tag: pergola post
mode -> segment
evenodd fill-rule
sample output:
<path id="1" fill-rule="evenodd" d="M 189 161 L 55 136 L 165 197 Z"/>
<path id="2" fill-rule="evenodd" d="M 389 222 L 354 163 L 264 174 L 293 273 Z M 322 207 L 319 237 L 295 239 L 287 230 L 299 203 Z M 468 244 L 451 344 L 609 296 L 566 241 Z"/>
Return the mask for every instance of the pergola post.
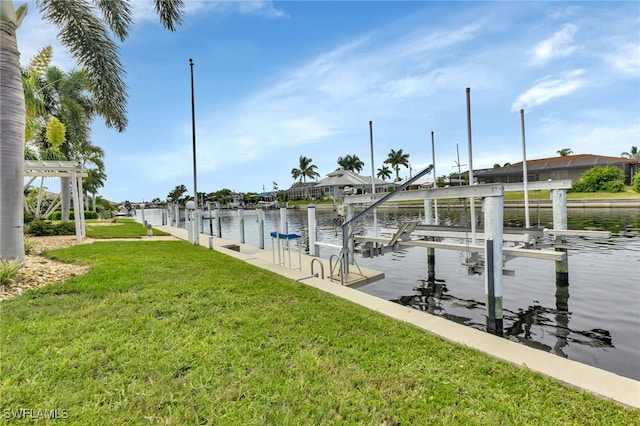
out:
<path id="1" fill-rule="evenodd" d="M 82 164 L 69 161 L 24 161 L 24 177 L 28 177 L 33 178 L 38 177 L 58 177 L 61 181 L 61 193 L 64 189 L 65 182 L 71 181 L 71 189 L 74 202 L 75 218 L 75 229 L 77 241 L 81 241 L 86 234 L 84 211 L 83 191 L 82 178 L 89 176 Z M 28 185 L 34 180 L 31 179 Z"/>

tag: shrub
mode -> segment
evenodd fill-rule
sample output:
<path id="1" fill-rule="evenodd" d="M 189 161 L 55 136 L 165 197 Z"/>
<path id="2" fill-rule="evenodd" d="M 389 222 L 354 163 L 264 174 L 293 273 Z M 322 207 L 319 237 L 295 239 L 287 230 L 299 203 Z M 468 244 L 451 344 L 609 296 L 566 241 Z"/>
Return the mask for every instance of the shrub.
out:
<path id="1" fill-rule="evenodd" d="M 85 209 L 84 213 L 85 219 L 97 219 L 98 217 L 98 213 L 93 211 L 86 211 Z M 53 220 L 61 220 L 62 216 L 61 211 L 55 211 L 50 215 L 50 219 Z M 69 220 L 74 220 L 75 216 L 73 211 L 72 210 L 69 214 Z"/>
<path id="2" fill-rule="evenodd" d="M 640 192 L 640 172 L 634 175 L 632 183 L 634 191 L 639 192 Z"/>
<path id="3" fill-rule="evenodd" d="M 605 166 L 597 166 L 590 169 L 585 172 L 578 181 L 574 183 L 573 190 L 577 192 L 595 192 L 599 191 L 614 192 L 620 192 L 624 190 L 624 182 L 625 176 L 623 171 L 617 167 L 610 165 Z"/>
<path id="4" fill-rule="evenodd" d="M 615 180 L 617 181 L 611 181 L 602 183 L 603 190 L 606 192 L 614 193 L 623 192 L 624 190 L 624 185 L 623 181 L 619 181 Z"/>
<path id="5" fill-rule="evenodd" d="M 26 225 L 34 220 L 34 215 L 29 212 L 25 210 L 24 213 L 24 217 L 23 221 Z"/>
<path id="6" fill-rule="evenodd" d="M 54 226 L 52 222 L 48 221 L 34 221 L 29 224 L 28 231 L 29 234 L 37 236 L 49 236 L 54 235 Z"/>
<path id="7" fill-rule="evenodd" d="M 4 259 L 0 261 L 0 285 L 7 285 L 11 284 L 14 280 L 16 275 L 23 265 L 18 259 Z"/>
<path id="8" fill-rule="evenodd" d="M 29 226 L 28 233 L 35 236 L 42 236 L 65 235 L 71 235 L 75 234 L 75 224 L 70 222 L 64 222 L 56 224 L 49 221 L 33 221 Z"/>
<path id="9" fill-rule="evenodd" d="M 55 235 L 74 235 L 75 233 L 75 224 L 70 222 L 62 222 L 57 224 L 56 224 L 54 228 L 55 230 Z"/>

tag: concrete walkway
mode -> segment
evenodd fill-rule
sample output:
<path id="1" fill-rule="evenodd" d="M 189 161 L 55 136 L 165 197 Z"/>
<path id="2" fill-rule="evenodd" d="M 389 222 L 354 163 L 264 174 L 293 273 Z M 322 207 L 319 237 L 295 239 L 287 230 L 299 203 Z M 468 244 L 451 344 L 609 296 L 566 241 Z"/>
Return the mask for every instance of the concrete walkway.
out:
<path id="1" fill-rule="evenodd" d="M 277 258 L 270 249 L 261 250 L 255 247 L 215 237 L 212 241 L 213 249 L 261 268 L 304 283 L 381 313 L 392 318 L 411 324 L 445 339 L 483 352 L 491 356 L 551 377 L 572 386 L 635 408 L 640 408 L 640 381 L 635 380 L 533 348 L 420 311 L 364 293 L 326 278 L 310 277 L 311 273 L 310 267 L 313 257 L 302 254 L 302 270 L 294 270 L 277 263 Z M 171 234 L 182 240 L 188 240 L 187 230 L 168 226 L 156 226 L 156 228 Z M 363 275 L 369 279 L 379 279 L 381 273 L 363 269 Z M 209 248 L 210 235 L 200 234 L 200 245 Z M 293 268 L 298 268 L 297 255 L 292 252 Z M 321 259 L 324 265 L 325 276 L 328 276 L 328 260 Z M 239 251 L 224 247 L 236 246 Z"/>

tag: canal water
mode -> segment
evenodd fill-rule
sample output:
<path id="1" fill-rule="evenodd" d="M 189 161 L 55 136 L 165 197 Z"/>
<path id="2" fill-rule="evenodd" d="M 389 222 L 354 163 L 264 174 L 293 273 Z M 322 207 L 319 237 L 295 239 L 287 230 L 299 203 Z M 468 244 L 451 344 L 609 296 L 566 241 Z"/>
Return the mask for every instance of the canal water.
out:
<path id="1" fill-rule="evenodd" d="M 504 267 L 515 271 L 515 276 L 505 276 L 503 289 L 504 337 L 516 342 L 625 376 L 640 381 L 640 213 L 635 209 L 568 209 L 568 229 L 611 230 L 611 238 L 569 237 L 569 287 L 556 287 L 554 261 L 520 258 L 509 261 Z M 385 279 L 363 287 L 359 291 L 409 306 L 481 330 L 485 330 L 484 277 L 480 275 L 469 275 L 463 262 L 466 252 L 436 249 L 436 283 L 427 283 L 426 248 L 412 247 L 374 258 L 356 257 L 357 265 L 385 272 Z M 377 227 L 398 227 L 402 222 L 421 218 L 425 214 L 419 209 L 382 209 L 377 212 Z M 318 209 L 317 214 L 318 241 L 341 244 L 341 230 L 334 225 L 335 211 Z M 222 238 L 234 241 L 240 241 L 238 210 L 223 210 L 221 214 Z M 305 245 L 307 233 L 307 211 L 288 209 L 288 231 L 302 235 L 298 241 Z M 245 244 L 258 246 L 258 230 L 256 210 L 244 210 Z M 468 211 L 440 208 L 441 223 L 468 224 Z M 265 247 L 270 248 L 270 233 L 279 229 L 280 211 L 268 209 L 265 213 Z M 531 211 L 532 226 L 552 228 L 551 210 Z M 524 211 L 505 209 L 505 226 L 524 226 Z M 368 214 L 358 225 L 358 234 L 374 235 L 373 216 Z M 154 225 L 162 224 L 162 210 L 146 209 L 144 220 Z M 327 258 L 338 251 L 322 247 L 320 257 Z M 203 233 L 210 233 L 210 221 L 204 219 Z M 141 211 L 137 210 L 135 219 L 142 221 Z M 453 239 L 443 241 L 461 242 Z"/>

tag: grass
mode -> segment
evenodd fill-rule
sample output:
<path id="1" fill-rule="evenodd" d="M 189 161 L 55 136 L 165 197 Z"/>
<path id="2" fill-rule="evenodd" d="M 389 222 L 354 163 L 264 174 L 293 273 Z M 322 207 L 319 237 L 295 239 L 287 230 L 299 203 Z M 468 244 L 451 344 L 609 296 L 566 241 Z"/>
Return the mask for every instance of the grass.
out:
<path id="1" fill-rule="evenodd" d="M 124 238 L 140 238 L 147 235 L 147 229 L 141 224 L 131 219 L 117 219 L 117 222 L 113 223 L 103 224 L 96 222 L 86 222 L 86 233 L 87 237 L 97 239 Z M 154 236 L 166 236 L 170 234 L 153 228 L 152 231 Z"/>
<path id="2" fill-rule="evenodd" d="M 627 186 L 623 192 L 618 193 L 600 192 L 590 193 L 568 192 L 567 195 L 567 200 L 596 200 L 600 199 L 609 200 L 636 200 L 640 199 L 640 193 L 633 191 L 631 186 Z M 529 201 L 550 201 L 550 190 L 539 190 L 537 191 L 529 191 L 528 195 Z M 524 201 L 524 191 L 520 191 L 516 192 L 506 192 L 504 195 L 504 201 Z"/>
<path id="3" fill-rule="evenodd" d="M 63 283 L 35 290 L 1 303 L 0 402 L 6 422 L 8 410 L 58 410 L 68 416 L 64 424 L 134 424 L 161 423 L 169 425 L 205 424 L 246 425 L 397 424 L 640 424 L 640 413 L 567 387 L 538 374 L 498 361 L 476 351 L 453 344 L 349 302 L 214 251 L 175 241 L 90 243 L 48 253 L 61 261 L 89 263 L 92 271 Z"/>

